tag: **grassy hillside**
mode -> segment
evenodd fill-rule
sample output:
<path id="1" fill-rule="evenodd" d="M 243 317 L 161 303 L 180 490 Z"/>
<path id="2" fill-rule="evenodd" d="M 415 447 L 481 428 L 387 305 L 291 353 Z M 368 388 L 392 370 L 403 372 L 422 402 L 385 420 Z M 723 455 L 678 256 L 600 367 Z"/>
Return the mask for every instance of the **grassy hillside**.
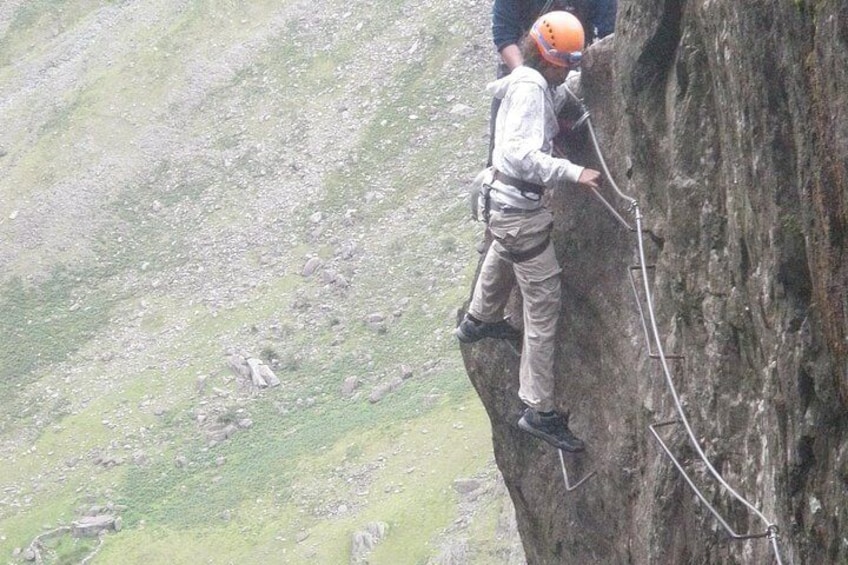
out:
<path id="1" fill-rule="evenodd" d="M 468 221 L 463 186 L 485 158 L 487 101 L 482 89 L 492 70 L 487 2 L 296 2 L 36 0 L 0 7 L 0 385 L 4 405 L 0 417 L 0 559 L 15 563 L 35 536 L 99 510 L 121 517 L 121 530 L 106 537 L 92 563 L 344 563 L 350 559 L 352 534 L 372 522 L 387 523 L 388 531 L 369 557 L 371 563 L 434 563 L 451 550 L 471 563 L 502 563 L 512 540 L 496 541 L 504 501 L 493 472 L 488 421 L 466 378 L 450 331 L 473 274 L 478 227 Z M 282 382 L 265 390 L 247 386 L 228 366 L 228 355 L 263 358 Z M 43 542 L 45 563 L 76 563 L 98 544 L 96 540 L 63 536 Z M 480 486 L 469 496 L 454 481 L 477 476 Z M 344 395 L 342 383 L 355 376 L 358 386 Z M 375 403 L 368 399 L 376 388 L 390 391 Z"/>

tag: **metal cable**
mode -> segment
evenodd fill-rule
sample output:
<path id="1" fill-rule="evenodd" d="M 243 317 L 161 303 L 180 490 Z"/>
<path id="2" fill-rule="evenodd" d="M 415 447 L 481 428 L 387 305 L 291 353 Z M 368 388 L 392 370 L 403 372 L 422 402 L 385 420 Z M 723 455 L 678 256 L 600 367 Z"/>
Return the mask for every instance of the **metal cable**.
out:
<path id="1" fill-rule="evenodd" d="M 657 324 L 648 278 L 642 234 L 642 216 L 637 200 L 623 193 L 618 187 L 608 168 L 592 125 L 591 118 L 582 101 L 570 90 L 566 88 L 567 93 L 579 104 L 583 113 L 577 124 L 586 123 L 599 162 L 606 178 L 617 195 L 628 203 L 629 210 L 634 213 L 636 224 L 635 230 L 615 211 L 614 216 L 629 230 L 637 233 L 639 259 L 644 293 L 656 355 L 650 355 L 659 359 L 667 386 L 672 396 L 679 420 L 654 424 L 648 427 L 663 449 L 694 492 L 733 539 L 747 539 L 767 537 L 770 541 L 778 565 L 782 565 L 777 539 L 779 530 L 765 515 L 727 483 L 710 462 L 697 439 L 686 415 L 671 375 Z M 679 461 L 668 448 L 656 431 L 656 427 L 668 425 L 674 423 L 683 424 L 691 444 L 716 481 L 729 493 L 763 521 L 766 526 L 766 532 L 757 534 L 737 534 L 721 516 L 717 509 L 711 505 L 687 474 Z M 637 304 L 650 354 L 651 342 L 648 335 L 644 312 L 637 295 Z M 613 211 L 613 207 L 597 192 L 593 190 L 606 208 Z M 635 286 L 630 276 L 632 286 L 635 294 Z"/>
<path id="2" fill-rule="evenodd" d="M 730 486 L 709 461 L 694 433 L 683 408 L 677 391 L 672 380 L 666 357 L 664 353 L 653 307 L 653 302 L 650 292 L 650 287 L 648 283 L 647 270 L 642 268 L 643 289 L 656 351 L 661 364 L 666 383 L 674 401 L 675 407 L 692 445 L 713 476 L 727 491 L 759 517 L 769 529 L 774 526 L 760 511 Z M 640 265 L 645 265 L 644 245 L 641 237 L 638 237 Z M 637 205 L 635 209 L 637 227 L 641 226 L 641 213 Z M 741 537 L 728 528 L 729 533 L 736 538 Z M 759 537 L 766 537 L 767 532 Z"/>

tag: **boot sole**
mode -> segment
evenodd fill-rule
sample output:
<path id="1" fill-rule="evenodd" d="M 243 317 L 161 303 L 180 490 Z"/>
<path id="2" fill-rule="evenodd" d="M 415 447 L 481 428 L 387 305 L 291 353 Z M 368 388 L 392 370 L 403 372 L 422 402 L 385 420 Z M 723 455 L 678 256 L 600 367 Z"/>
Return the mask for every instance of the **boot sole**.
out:
<path id="1" fill-rule="evenodd" d="M 458 326 L 454 331 L 454 335 L 461 343 L 473 343 L 481 340 L 487 338 L 502 340 L 518 343 L 521 343 L 522 336 L 520 334 L 513 336 L 482 335 L 470 336 L 461 331 L 461 330 Z"/>
<path id="2" fill-rule="evenodd" d="M 577 446 L 561 443 L 556 437 L 541 431 L 528 424 L 522 416 L 518 423 L 518 427 L 522 430 L 540 439 L 553 446 L 568 452 L 575 453 L 585 451 L 585 445 L 581 446 Z"/>
<path id="3" fill-rule="evenodd" d="M 483 336 L 470 336 L 461 331 L 461 330 L 458 326 L 454 331 L 454 335 L 460 342 L 465 343 L 473 343 L 483 338 Z"/>

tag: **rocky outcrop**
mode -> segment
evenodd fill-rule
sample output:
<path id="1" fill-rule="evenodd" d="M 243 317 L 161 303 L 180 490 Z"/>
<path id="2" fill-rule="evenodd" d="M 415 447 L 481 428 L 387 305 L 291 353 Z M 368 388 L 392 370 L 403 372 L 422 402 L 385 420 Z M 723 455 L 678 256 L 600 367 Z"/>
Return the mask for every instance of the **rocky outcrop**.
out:
<path id="1" fill-rule="evenodd" d="M 649 357 L 630 276 L 638 277 L 636 239 L 591 194 L 569 185 L 555 192 L 551 204 L 556 216 L 555 242 L 563 269 L 563 300 L 557 356 L 559 409 L 572 411 L 572 428 L 590 444 L 586 454 L 566 458 L 571 481 L 594 470 L 598 473 L 574 492 L 565 491 L 557 451 L 523 435 L 514 425 L 523 407 L 517 397 L 518 358 L 506 344 L 486 340 L 462 349 L 468 373 L 491 418 L 496 459 L 514 503 L 528 563 L 774 563 L 775 544 L 784 563 L 848 563 L 848 506 L 848 260 L 845 242 L 848 213 L 848 6 L 838 0 L 747 3 L 743 10 L 732 0 L 643 2 L 620 2 L 616 35 L 591 47 L 584 70 L 585 97 L 611 172 L 623 190 L 637 199 L 644 223 L 649 282 L 664 353 L 671 355 L 669 370 L 699 444 L 723 479 L 779 529 L 779 539 L 732 540 L 686 483 L 647 427 L 675 417 L 674 404 L 657 361 Z M 737 534 L 763 533 L 768 525 L 712 479 L 679 425 L 657 430 L 709 501 Z M 585 137 L 572 144 L 575 162 L 596 163 Z M 604 192 L 631 222 L 623 203 L 606 186 Z"/>

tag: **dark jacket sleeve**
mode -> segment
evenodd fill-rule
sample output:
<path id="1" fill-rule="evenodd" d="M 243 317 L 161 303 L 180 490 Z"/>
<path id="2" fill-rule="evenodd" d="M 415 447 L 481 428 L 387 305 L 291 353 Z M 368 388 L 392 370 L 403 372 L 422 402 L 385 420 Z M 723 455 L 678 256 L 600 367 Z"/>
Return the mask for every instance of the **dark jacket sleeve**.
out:
<path id="1" fill-rule="evenodd" d="M 548 3 L 547 0 L 494 0 L 492 10 L 492 34 L 494 43 L 499 53 L 506 45 L 517 44 L 522 37 L 530 28 L 535 20 L 547 6 L 547 9 L 572 9 L 576 4 L 575 0 L 561 0 Z"/>
<path id="2" fill-rule="evenodd" d="M 494 44 L 499 52 L 506 46 L 512 44 L 517 44 L 519 40 L 526 30 L 523 27 L 524 23 L 522 15 L 523 10 L 519 7 L 520 0 L 494 0 L 492 11 L 492 32 Z"/>
<path id="3" fill-rule="evenodd" d="M 592 19 L 592 23 L 597 30 L 597 37 L 602 38 L 614 32 L 617 8 L 617 0 L 595 0 L 593 8 Z"/>

